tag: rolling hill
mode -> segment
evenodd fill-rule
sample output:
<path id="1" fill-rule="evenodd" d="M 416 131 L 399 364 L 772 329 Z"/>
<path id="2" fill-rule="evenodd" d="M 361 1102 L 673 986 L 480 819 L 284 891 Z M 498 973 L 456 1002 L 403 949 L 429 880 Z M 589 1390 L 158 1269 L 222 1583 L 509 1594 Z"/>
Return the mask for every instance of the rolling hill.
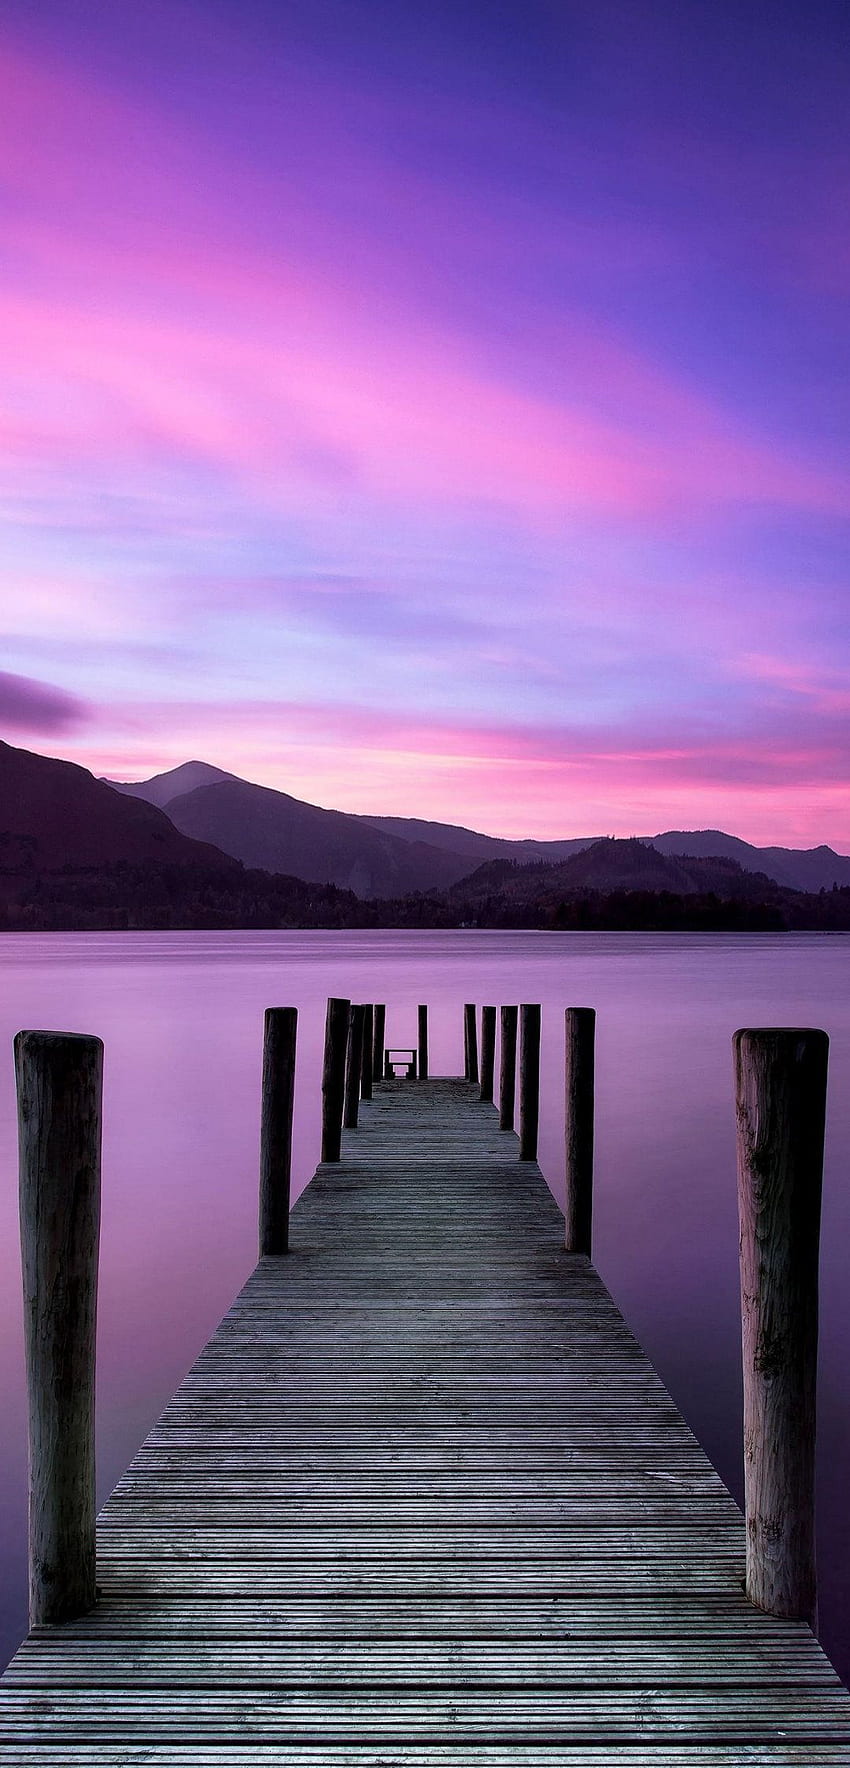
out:
<path id="1" fill-rule="evenodd" d="M 780 897 L 784 890 L 764 875 L 745 871 L 735 860 L 720 857 L 694 858 L 661 854 L 654 846 L 638 838 L 623 839 L 605 838 L 556 864 L 540 863 L 521 867 L 509 861 L 488 862 L 455 886 L 452 895 L 471 901 L 499 896 L 516 903 L 554 902 L 560 897 L 573 898 L 583 893 L 610 894 L 617 892 L 670 893 L 680 897 L 713 894 L 722 899 L 771 901 Z"/>
<path id="2" fill-rule="evenodd" d="M 494 837 L 465 827 L 422 819 L 351 814 L 322 808 L 270 788 L 255 785 L 197 759 L 141 783 L 109 782 L 118 791 L 164 806 L 177 828 L 190 837 L 208 842 L 250 866 L 294 874 L 306 880 L 351 889 L 362 898 L 393 897 L 413 892 L 446 889 L 488 860 L 523 864 L 563 862 L 599 844 L 598 835 L 547 841 Z M 810 850 L 755 846 L 720 830 L 670 831 L 638 839 L 664 856 L 735 861 L 748 874 L 760 874 L 789 889 L 812 891 L 850 884 L 850 859 L 824 845 Z"/>
<path id="3" fill-rule="evenodd" d="M 15 874 L 99 867 L 119 863 L 200 866 L 232 874 L 235 861 L 215 848 L 186 838 L 163 811 L 141 797 L 123 796 L 79 765 L 47 757 L 0 742 L 0 874 L 8 880 Z"/>
<path id="4" fill-rule="evenodd" d="M 446 888 L 470 868 L 459 856 L 420 842 L 410 842 L 372 828 L 346 813 L 326 810 L 269 788 L 234 779 L 200 787 L 168 802 L 168 814 L 182 834 L 213 843 L 250 866 L 291 874 L 306 880 L 352 890 L 361 898 L 394 897 L 421 890 Z"/>
<path id="5" fill-rule="evenodd" d="M 760 872 L 786 888 L 809 892 L 850 885 L 850 857 L 839 854 L 825 844 L 812 849 L 793 849 L 776 846 L 760 848 L 717 829 L 696 831 L 671 831 L 652 837 L 652 845 L 662 853 L 702 858 L 721 856 L 734 860 L 747 871 Z"/>
<path id="6" fill-rule="evenodd" d="M 0 744 L 0 924 L 8 929 L 83 928 L 511 927 L 725 931 L 846 930 L 850 925 L 850 886 L 806 894 L 742 867 L 732 856 L 666 854 L 644 839 L 597 841 L 555 861 L 490 858 L 470 872 L 470 857 L 395 835 L 227 776 L 168 799 L 169 815 L 139 794 L 118 792 L 79 766 Z M 234 819 L 233 838 L 244 842 L 246 823 L 264 869 L 252 869 L 195 835 L 213 826 L 226 832 L 228 814 Z M 361 894 L 324 880 L 347 869 Z M 306 881 L 292 872 L 320 865 L 326 876 Z M 172 814 L 192 825 L 191 834 L 176 828 Z M 720 831 L 700 836 L 716 846 Z M 668 839 L 675 845 L 687 837 L 672 831 Z M 155 789 L 169 794 L 167 776 Z"/>
<path id="7" fill-rule="evenodd" d="M 356 819 L 389 834 L 396 835 L 409 842 L 421 841 L 459 855 L 473 863 L 502 858 L 526 864 L 539 860 L 556 861 L 583 850 L 599 840 L 599 836 L 568 838 L 563 840 L 541 841 L 529 838 L 518 840 L 487 835 L 461 826 L 426 821 L 421 819 L 361 815 Z"/>

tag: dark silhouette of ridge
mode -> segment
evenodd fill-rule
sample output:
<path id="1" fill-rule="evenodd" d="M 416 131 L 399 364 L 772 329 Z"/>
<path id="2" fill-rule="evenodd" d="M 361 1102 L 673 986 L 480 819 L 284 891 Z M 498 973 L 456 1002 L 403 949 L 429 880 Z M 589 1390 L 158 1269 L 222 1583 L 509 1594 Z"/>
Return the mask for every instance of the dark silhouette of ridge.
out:
<path id="1" fill-rule="evenodd" d="M 148 863 L 205 867 L 232 874 L 235 868 L 233 859 L 212 846 L 191 841 L 178 831 L 167 815 L 145 799 L 122 795 L 79 765 L 53 759 L 0 742 L 0 871 L 7 880 L 15 873 L 91 868 L 122 862 L 137 864 Z"/>
<path id="2" fill-rule="evenodd" d="M 660 852 L 700 858 L 725 857 L 735 860 L 746 870 L 760 872 L 787 888 L 805 891 L 815 891 L 835 885 L 850 885 L 850 857 L 838 854 L 826 844 L 810 849 L 793 849 L 777 846 L 757 847 L 719 830 L 671 831 L 652 837 L 652 843 Z"/>
<path id="3" fill-rule="evenodd" d="M 411 843 L 367 826 L 357 817 L 315 806 L 275 790 L 233 779 L 195 789 L 169 802 L 168 813 L 179 830 L 193 838 L 211 841 L 249 865 L 351 890 L 363 899 L 402 895 L 412 891 L 446 888 L 469 868 L 458 856 L 420 842 Z"/>
<path id="4" fill-rule="evenodd" d="M 479 862 L 491 858 L 512 859 L 524 864 L 536 860 L 557 861 L 590 846 L 601 838 L 597 835 L 546 841 L 531 838 L 515 839 L 491 836 L 460 826 L 426 821 L 421 819 L 362 815 L 358 820 L 411 842 L 422 841 Z"/>
<path id="5" fill-rule="evenodd" d="M 773 900 L 784 894 L 766 875 L 747 872 L 734 860 L 721 857 L 688 858 L 660 853 L 654 846 L 638 838 L 618 839 L 606 838 L 554 865 L 540 862 L 524 866 L 505 860 L 487 862 L 453 888 L 453 896 L 467 901 L 497 895 L 515 903 L 540 903 L 589 892 L 608 894 L 614 892 L 666 892 L 684 896 L 712 893 L 721 898 Z"/>
<path id="6" fill-rule="evenodd" d="M 268 787 L 256 785 L 195 760 L 146 781 L 117 785 L 117 789 L 162 804 L 184 834 L 211 842 L 247 865 L 295 874 L 309 881 L 334 883 L 367 898 L 446 888 L 487 860 L 560 862 L 599 843 L 599 835 L 547 841 L 490 836 L 466 827 L 414 818 L 371 816 L 324 809 Z M 665 854 L 737 860 L 746 872 L 761 873 L 791 889 L 814 890 L 850 883 L 850 860 L 825 845 L 811 850 L 757 847 L 721 831 L 671 831 L 639 840 Z"/>

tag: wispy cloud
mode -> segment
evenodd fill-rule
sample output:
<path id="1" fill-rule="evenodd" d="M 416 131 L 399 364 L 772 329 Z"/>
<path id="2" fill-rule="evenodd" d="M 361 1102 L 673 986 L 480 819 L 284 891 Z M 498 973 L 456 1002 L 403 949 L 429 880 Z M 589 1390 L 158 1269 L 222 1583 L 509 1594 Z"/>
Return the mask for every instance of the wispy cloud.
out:
<path id="1" fill-rule="evenodd" d="M 506 724 L 443 719 L 342 703 L 209 702 L 101 707 L 85 748 L 100 772 L 136 778 L 197 755 L 261 783 L 328 806 L 359 812 L 429 815 L 439 820 L 461 820 L 500 834 L 636 833 L 669 826 L 722 826 L 755 840 L 812 844 L 822 837 L 819 819 L 841 815 L 850 755 L 845 719 L 824 719 L 815 732 L 801 717 L 764 719 L 745 734 L 726 734 L 688 717 L 624 720 L 616 727 L 591 731 L 583 724 Z M 79 759 L 78 744 L 63 751 Z"/>
<path id="2" fill-rule="evenodd" d="M 463 8 L 381 8 L 382 29 L 337 1 L 244 13 L 234 5 L 92 9 L 49 0 L 36 10 L 12 0 L 0 53 L 0 140 L 5 178 L 0 305 L 6 659 L 24 678 L 50 672 L 69 705 L 98 704 L 97 724 L 64 726 L 73 752 L 144 772 L 193 752 L 332 803 L 448 813 L 461 795 L 484 826 L 571 828 L 721 819 L 724 806 L 755 824 L 827 815 L 834 839 L 845 826 L 846 517 L 850 454 L 837 407 L 848 336 L 833 296 L 847 252 L 833 234 L 848 171 L 839 70 L 816 20 L 802 36 L 785 19 L 748 26 L 730 45 L 721 9 L 641 9 L 641 30 L 615 0 L 525 8 L 518 36 L 510 9 L 476 9 L 473 46 Z"/>

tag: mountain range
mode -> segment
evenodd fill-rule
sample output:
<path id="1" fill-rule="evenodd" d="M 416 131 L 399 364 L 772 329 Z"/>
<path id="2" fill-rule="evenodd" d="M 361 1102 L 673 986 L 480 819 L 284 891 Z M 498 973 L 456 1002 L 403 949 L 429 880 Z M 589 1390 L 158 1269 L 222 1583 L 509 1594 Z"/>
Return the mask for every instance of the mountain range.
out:
<path id="1" fill-rule="evenodd" d="M 850 927 L 850 860 L 830 850 L 758 849 L 720 831 L 670 832 L 655 838 L 510 842 L 458 826 L 403 819 L 375 819 L 326 810 L 194 761 L 150 781 L 116 787 L 77 765 L 0 744 L 0 923 L 8 927 L 108 927 L 649 926 L 718 928 Z"/>
<path id="2" fill-rule="evenodd" d="M 603 837 L 596 835 L 549 841 L 504 839 L 455 825 L 410 818 L 366 816 L 324 809 L 275 790 L 250 783 L 197 760 L 139 783 L 110 782 L 115 789 L 163 808 L 182 834 L 214 845 L 249 866 L 291 874 L 311 882 L 336 884 L 367 900 L 449 888 L 485 861 L 502 860 L 525 866 L 535 862 L 558 863 L 596 845 Z M 638 838 L 664 855 L 735 860 L 744 872 L 759 873 L 788 889 L 810 892 L 850 884 L 850 859 L 825 846 L 804 850 L 780 847 L 757 847 L 719 830 L 671 831 Z"/>

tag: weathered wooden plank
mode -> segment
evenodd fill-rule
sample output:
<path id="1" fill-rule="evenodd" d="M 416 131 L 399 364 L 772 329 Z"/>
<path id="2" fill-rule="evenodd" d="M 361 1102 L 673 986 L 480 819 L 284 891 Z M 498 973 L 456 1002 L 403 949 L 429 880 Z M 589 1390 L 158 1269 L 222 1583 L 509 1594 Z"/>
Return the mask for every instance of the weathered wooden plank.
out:
<path id="1" fill-rule="evenodd" d="M 709 1688 L 620 1686 L 600 1677 L 594 1687 L 508 1689 L 504 1688 L 394 1689 L 390 1700 L 381 1688 L 339 1690 L 330 1685 L 317 1690 L 204 1688 L 202 1701 L 195 1690 L 176 1687 L 106 1688 L 101 1692 L 77 1687 L 58 1690 L 47 1703 L 42 1694 L 6 1685 L 0 1717 L 0 1740 L 7 1741 L 13 1724 L 24 1724 L 32 1737 L 57 1735 L 56 1708 L 61 1705 L 60 1737 L 79 1740 L 173 1738 L 245 1741 L 250 1735 L 285 1742 L 410 1740 L 508 1742 L 519 1736 L 538 1741 L 597 1739 L 614 1744 L 627 1737 L 648 1744 L 678 1736 L 692 1742 L 733 1739 L 835 1741 L 846 1718 L 847 1695 L 842 1689 L 713 1685 Z"/>
<path id="2" fill-rule="evenodd" d="M 533 1683 L 538 1689 L 574 1687 L 600 1681 L 600 1639 L 516 1643 L 506 1638 L 375 1642 L 357 1637 L 306 1640 L 290 1637 L 283 1640 L 191 1637 L 173 1641 L 106 1638 L 69 1640 L 64 1636 L 46 1653 L 39 1638 L 20 1648 L 7 1678 L 7 1686 L 22 1688 L 174 1687 L 247 1687 L 267 1684 L 312 1690 L 326 1684 L 357 1689 L 379 1686 L 486 1686 L 501 1689 Z M 835 1671 L 814 1661 L 803 1645 L 749 1642 L 746 1675 L 742 1677 L 740 1641 L 727 1643 L 715 1636 L 696 1644 L 683 1635 L 678 1639 L 605 1640 L 605 1678 L 608 1686 L 690 1686 L 698 1678 L 726 1688 L 798 1687 L 802 1689 L 841 1687 Z"/>
<path id="3" fill-rule="evenodd" d="M 130 1768 L 140 1765 L 164 1768 L 470 1768 L 469 1745 L 450 1741 L 365 1744 L 358 1742 L 306 1744 L 252 1738 L 247 1745 L 171 1738 L 138 1744 L 122 1742 L 117 1757 L 113 1745 L 64 1739 L 62 1761 L 70 1768 Z M 695 1750 L 687 1743 L 652 1742 L 648 1747 L 641 1741 L 617 1739 L 616 1762 L 630 1768 L 718 1768 L 846 1768 L 847 1756 L 844 1744 L 784 1741 L 719 1743 L 700 1741 Z M 607 1768 L 611 1768 L 610 1744 L 587 1739 L 579 1744 L 514 1741 L 505 1744 L 475 1743 L 474 1768 Z M 56 1768 L 55 1744 L 16 1740 L 18 1768 Z"/>

